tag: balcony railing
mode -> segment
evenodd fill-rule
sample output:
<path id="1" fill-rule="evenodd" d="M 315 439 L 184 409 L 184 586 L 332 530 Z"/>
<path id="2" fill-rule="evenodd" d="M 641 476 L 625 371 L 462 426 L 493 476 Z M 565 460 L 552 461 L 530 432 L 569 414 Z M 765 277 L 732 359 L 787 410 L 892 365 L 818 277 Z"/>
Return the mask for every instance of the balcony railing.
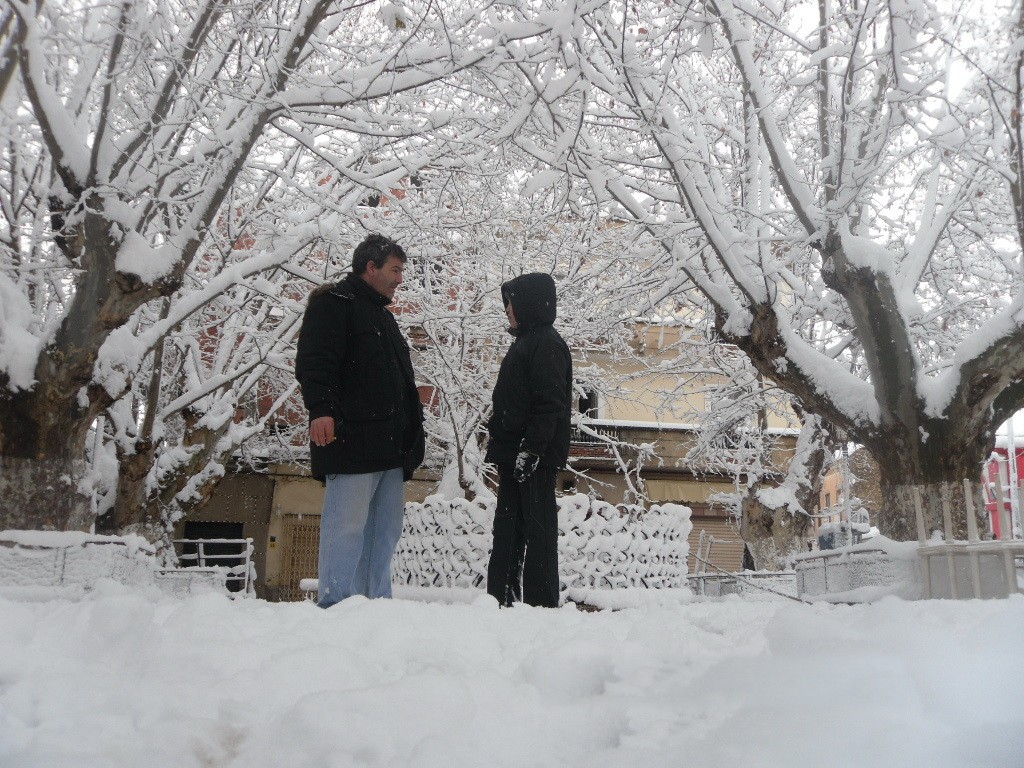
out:
<path id="1" fill-rule="evenodd" d="M 587 431 L 582 430 L 577 424 L 571 427 L 570 439 L 571 443 L 585 445 L 601 445 L 608 441 L 621 442 L 623 439 L 621 427 L 608 425 L 587 425 Z M 597 435 L 604 436 L 608 440 L 604 440 Z"/>

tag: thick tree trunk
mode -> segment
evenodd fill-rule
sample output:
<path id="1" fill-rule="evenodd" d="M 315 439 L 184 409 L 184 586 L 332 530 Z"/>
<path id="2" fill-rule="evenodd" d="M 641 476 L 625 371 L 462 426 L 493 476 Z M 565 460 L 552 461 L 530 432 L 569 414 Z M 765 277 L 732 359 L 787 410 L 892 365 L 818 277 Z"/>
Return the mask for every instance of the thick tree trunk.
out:
<path id="1" fill-rule="evenodd" d="M 98 194 L 86 195 L 77 190 L 82 199 L 64 203 L 56 197 L 49 200 L 56 243 L 67 256 L 79 264 L 74 295 L 66 314 L 50 345 L 40 355 L 35 371 L 35 383 L 30 390 L 12 391 L 0 375 L 0 457 L 40 463 L 37 469 L 25 473 L 43 478 L 52 473 L 67 474 L 75 488 L 84 476 L 86 438 L 95 420 L 113 401 L 111 394 L 93 382 L 93 371 L 100 349 L 113 329 L 123 326 L 138 307 L 153 299 L 171 292 L 177 284 L 171 278 L 152 285 L 143 283 L 136 275 L 117 272 L 114 266 L 121 239 L 112 235 L 112 223 L 103 215 L 104 201 Z M 14 508 L 15 500 L 0 497 L 0 527 L 10 527 L 16 520 L 18 527 L 33 529 L 49 527 L 87 527 L 93 520 L 84 523 L 70 511 L 61 511 L 66 505 L 57 499 L 34 509 L 23 511 Z M 65 226 L 65 219 L 70 211 L 80 209 L 75 226 Z"/>
<path id="2" fill-rule="evenodd" d="M 0 530 L 17 529 L 66 531 L 75 530 L 89 531 L 93 518 L 90 499 L 78 492 L 78 484 L 88 470 L 88 462 L 62 457 L 40 459 L 0 456 Z"/>
<path id="3" fill-rule="evenodd" d="M 84 448 L 89 425 L 87 408 L 82 408 L 74 397 L 61 396 L 60 392 L 40 384 L 34 391 L 0 392 L 0 529 L 63 530 L 89 530 L 93 519 L 90 499 L 79 492 L 80 485 L 89 469 Z"/>
<path id="4" fill-rule="evenodd" d="M 929 438 L 916 444 L 895 439 L 868 447 L 879 466 L 882 503 L 878 524 L 880 532 L 889 538 L 906 541 L 917 540 L 917 505 L 919 501 L 925 524 L 925 536 L 944 529 L 944 503 L 948 505 L 954 539 L 967 539 L 967 509 L 973 507 L 980 534 L 985 534 L 984 504 L 979 483 L 984 462 L 992 449 L 992 439 L 958 440 L 959 433 L 949 429 L 941 430 L 933 423 L 927 430 Z M 974 499 L 969 506 L 964 488 L 964 479 L 970 482 Z"/>
<path id="5" fill-rule="evenodd" d="M 73 205 L 57 208 L 57 198 L 50 201 L 56 244 L 72 259 L 77 259 L 81 266 L 76 275 L 76 290 L 66 315 L 50 345 L 41 353 L 35 369 L 35 383 L 31 389 L 12 391 L 4 377 L 0 376 L 0 456 L 13 474 L 28 482 L 33 478 L 45 488 L 56 488 L 62 482 L 72 495 L 33 493 L 39 504 L 27 509 L 21 508 L 22 500 L 8 495 L 0 496 L 0 527 L 78 529 L 90 527 L 92 520 L 82 518 L 81 509 L 91 510 L 88 502 L 77 498 L 79 484 L 87 470 L 85 459 L 86 437 L 96 417 L 111 403 L 110 394 L 92 383 L 93 369 L 100 347 L 112 328 L 119 327 L 149 295 L 130 283 L 137 278 L 117 274 L 112 266 L 119 247 L 110 236 L 110 223 L 95 211 L 102 211 L 103 202 L 95 195 L 83 201 L 94 213 L 85 214 L 77 226 L 64 229 L 64 216 Z"/>
<path id="6" fill-rule="evenodd" d="M 920 504 L 924 520 L 926 537 L 930 538 L 935 531 L 944 532 L 944 505 L 948 506 L 952 525 L 953 538 L 957 540 L 968 540 L 967 514 L 973 508 L 979 534 L 984 538 L 987 531 L 983 499 L 977 478 L 971 476 L 972 503 L 968 504 L 962 478 L 952 478 L 947 482 L 915 484 L 883 482 L 882 487 L 883 504 L 879 517 L 879 531 L 894 540 L 916 540 L 918 533 L 916 517 L 916 504 Z"/>
<path id="7" fill-rule="evenodd" d="M 753 490 L 742 500 L 741 535 L 753 559 L 755 569 L 759 571 L 778 571 L 787 568 L 793 557 L 803 551 L 803 542 L 809 526 L 810 518 L 805 515 L 795 514 L 787 507 L 770 507 L 762 503 Z"/>

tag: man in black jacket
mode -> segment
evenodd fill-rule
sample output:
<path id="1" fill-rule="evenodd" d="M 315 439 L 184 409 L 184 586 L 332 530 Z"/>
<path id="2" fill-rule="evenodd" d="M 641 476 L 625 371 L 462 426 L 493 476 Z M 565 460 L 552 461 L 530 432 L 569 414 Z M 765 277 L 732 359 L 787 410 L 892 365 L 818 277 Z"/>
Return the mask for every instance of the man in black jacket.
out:
<path id="1" fill-rule="evenodd" d="M 380 235 L 370 235 L 354 250 L 352 272 L 339 282 L 322 286 L 311 293 L 297 340 L 296 373 L 310 420 L 312 476 L 327 483 L 321 522 L 319 553 L 319 605 L 326 608 L 353 594 L 371 597 L 391 597 L 391 561 L 402 531 L 404 508 L 403 480 L 408 480 L 424 457 L 423 417 L 408 346 L 388 308 L 403 278 L 406 256 L 400 245 Z"/>
<path id="2" fill-rule="evenodd" d="M 529 605 L 557 607 L 560 598 L 557 553 L 558 526 L 555 487 L 557 472 L 565 466 L 569 451 L 572 380 L 572 363 L 568 346 L 553 326 L 556 315 L 556 290 L 551 275 L 529 272 L 502 285 L 502 296 L 514 340 L 503 360 L 493 394 L 493 411 L 489 424 L 489 441 L 485 460 L 496 465 L 500 476 L 492 552 L 488 567 L 487 590 L 505 607 L 520 598 Z"/>

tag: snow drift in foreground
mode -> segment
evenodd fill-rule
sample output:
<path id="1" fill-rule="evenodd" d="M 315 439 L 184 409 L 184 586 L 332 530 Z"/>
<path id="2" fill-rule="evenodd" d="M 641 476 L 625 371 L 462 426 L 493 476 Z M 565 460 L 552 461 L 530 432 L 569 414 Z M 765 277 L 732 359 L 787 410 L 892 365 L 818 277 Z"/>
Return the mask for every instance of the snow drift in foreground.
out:
<path id="1" fill-rule="evenodd" d="M 859 606 L 677 599 L 600 613 L 520 607 L 502 611 L 483 594 L 465 603 L 351 599 L 325 612 L 308 603 L 277 604 L 206 594 L 179 600 L 106 582 L 80 601 L 19 602 L 0 597 L 0 764 L 6 768 L 123 768 L 401 766 L 483 768 L 493 766 L 659 766 L 820 768 L 824 766 L 1020 766 L 1024 757 L 1024 652 L 1024 596 L 1007 600 L 904 602 L 894 598 Z"/>

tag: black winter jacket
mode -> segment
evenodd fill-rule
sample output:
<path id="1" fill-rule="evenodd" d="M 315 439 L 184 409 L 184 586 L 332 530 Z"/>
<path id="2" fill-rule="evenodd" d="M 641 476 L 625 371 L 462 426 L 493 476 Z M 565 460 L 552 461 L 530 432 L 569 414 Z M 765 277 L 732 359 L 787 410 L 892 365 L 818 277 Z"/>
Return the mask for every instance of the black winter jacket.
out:
<path id="1" fill-rule="evenodd" d="M 407 344 L 391 312 L 386 308 L 390 300 L 376 291 L 361 278 L 350 274 L 337 284 L 322 286 L 311 294 L 298 337 L 296 361 L 296 373 L 310 420 L 323 416 L 334 417 L 336 440 L 323 448 L 310 442 L 312 473 L 319 480 L 330 474 L 360 474 L 402 467 L 407 480 L 424 458 L 423 414 Z"/>
<path id="2" fill-rule="evenodd" d="M 556 294 L 554 281 L 549 274 L 529 272 L 502 285 L 502 295 L 506 305 L 510 302 L 519 328 L 510 331 L 516 337 L 502 361 L 493 394 L 493 412 L 489 422 L 489 439 L 486 460 L 494 464 L 512 464 L 521 449 L 540 455 L 540 466 L 557 469 L 565 466 L 569 451 L 572 392 L 572 362 L 568 346 L 553 326 L 556 315 Z"/>

